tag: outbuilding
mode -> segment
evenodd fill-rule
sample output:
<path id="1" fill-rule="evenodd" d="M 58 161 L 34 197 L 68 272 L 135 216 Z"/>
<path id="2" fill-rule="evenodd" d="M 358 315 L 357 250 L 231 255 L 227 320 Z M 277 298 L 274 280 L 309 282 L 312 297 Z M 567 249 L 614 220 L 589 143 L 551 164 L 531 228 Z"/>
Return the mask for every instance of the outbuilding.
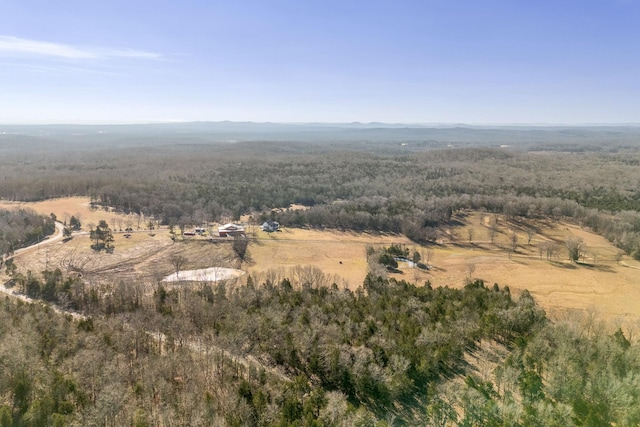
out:
<path id="1" fill-rule="evenodd" d="M 279 227 L 279 223 L 274 221 L 269 220 L 265 222 L 264 222 L 261 227 L 262 230 L 268 232 L 273 232 L 278 231 Z"/>
<path id="2" fill-rule="evenodd" d="M 244 235 L 245 233 L 244 226 L 232 223 L 229 223 L 222 226 L 218 227 L 218 232 L 220 237 L 224 237 L 238 235 Z"/>

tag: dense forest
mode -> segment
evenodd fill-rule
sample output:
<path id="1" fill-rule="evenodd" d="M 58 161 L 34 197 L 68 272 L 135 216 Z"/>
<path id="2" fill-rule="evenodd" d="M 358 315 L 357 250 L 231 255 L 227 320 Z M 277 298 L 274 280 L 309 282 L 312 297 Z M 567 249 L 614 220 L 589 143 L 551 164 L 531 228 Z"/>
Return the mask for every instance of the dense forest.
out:
<path id="1" fill-rule="evenodd" d="M 341 288 L 319 270 L 289 277 L 281 272 L 248 277 L 243 285 L 232 282 L 173 285 L 153 280 L 113 278 L 112 283 L 95 285 L 62 270 L 23 271 L 10 262 L 3 267 L 12 278 L 5 286 L 38 302 L 27 303 L 9 296 L 0 301 L 0 426 L 153 426 L 390 426 L 394 425 L 473 426 L 632 426 L 640 424 L 640 346 L 628 331 L 606 329 L 591 314 L 575 315 L 551 322 L 526 291 L 513 297 L 508 287 L 470 278 L 461 289 L 442 288 L 368 275 L 356 291 Z M 469 209 L 504 214 L 508 220 L 547 218 L 568 220 L 601 234 L 633 256 L 640 258 L 640 131 L 636 128 L 439 128 L 366 125 L 259 125 L 228 123 L 135 126 L 2 126 L 0 132 L 0 198 L 11 200 L 35 200 L 74 195 L 89 196 L 92 203 L 152 217 L 167 225 L 194 225 L 213 220 L 226 221 L 251 213 L 255 222 L 271 218 L 289 226 L 403 233 L 418 243 L 429 244 L 458 211 Z M 23 210 L 0 213 L 0 252 L 9 253 L 54 231 L 54 219 Z M 484 358 L 490 366 L 483 370 L 472 365 L 473 358 Z M 292 204 L 304 205 L 305 209 L 286 209 Z"/>
<path id="2" fill-rule="evenodd" d="M 50 217 L 44 217 L 28 209 L 10 210 L 4 210 L 0 209 L 0 260 L 2 260 L 2 255 L 11 253 L 18 249 L 31 245 L 42 240 L 54 232 L 55 228 L 54 219 Z"/>
<path id="3" fill-rule="evenodd" d="M 184 287 L 157 287 L 152 296 L 137 292 L 135 283 L 120 284 L 118 291 L 80 290 L 81 282 L 73 281 L 64 285 L 91 317 L 72 318 L 37 305 L 4 301 L 0 310 L 0 397 L 0 426 L 94 425 L 245 425 L 366 426 L 370 425 L 567 426 L 637 425 L 640 420 L 639 348 L 620 331 L 609 335 L 589 316 L 551 324 L 526 291 L 514 301 L 507 288 L 485 287 L 481 281 L 469 282 L 463 289 L 433 288 L 367 276 L 362 288 L 353 292 L 330 286 L 316 287 L 284 278 L 277 283 L 265 282 L 238 287 L 204 284 L 196 292 Z M 491 379 L 467 372 L 466 356 L 491 343 L 511 351 L 509 356 L 497 364 Z M 56 276 L 48 271 L 45 281 Z"/>

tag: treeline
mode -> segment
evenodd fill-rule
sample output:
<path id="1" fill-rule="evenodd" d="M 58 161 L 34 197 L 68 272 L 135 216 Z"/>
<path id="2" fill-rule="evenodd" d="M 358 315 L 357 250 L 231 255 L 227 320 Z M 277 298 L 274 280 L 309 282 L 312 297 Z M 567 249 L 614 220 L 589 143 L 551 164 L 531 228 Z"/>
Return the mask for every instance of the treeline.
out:
<path id="1" fill-rule="evenodd" d="M 611 242 L 636 259 L 640 259 L 640 212 L 636 211 L 605 212 L 592 208 L 586 208 L 575 201 L 558 198 L 547 198 L 527 196 L 499 196 L 462 194 L 458 196 L 453 196 L 422 201 L 403 202 L 397 199 L 365 198 L 312 207 L 306 210 L 295 210 L 273 211 L 269 214 L 263 214 L 258 218 L 259 222 L 269 219 L 277 220 L 280 224 L 293 227 L 334 228 L 352 230 L 402 233 L 416 242 L 425 243 L 434 241 L 438 237 L 437 228 L 446 225 L 455 225 L 452 214 L 467 210 L 476 210 L 502 214 L 510 221 L 522 221 L 545 218 L 573 221 L 604 236 Z"/>
<path id="2" fill-rule="evenodd" d="M 368 152 L 361 146 L 291 143 L 184 144 L 162 140 L 164 145 L 117 147 L 110 150 L 90 150 L 56 155 L 1 158 L 0 164 L 6 172 L 0 179 L 0 198 L 34 200 L 67 195 L 88 195 L 94 204 L 110 206 L 125 212 L 137 212 L 172 225 L 194 225 L 213 220 L 228 221 L 247 213 L 264 212 L 297 204 L 312 208 L 306 211 L 282 212 L 275 218 L 284 225 L 334 228 L 402 233 L 423 244 L 435 238 L 435 228 L 448 221 L 453 213 L 462 209 L 477 209 L 501 213 L 511 217 L 547 217 L 571 219 L 604 234 L 630 254 L 640 253 L 636 212 L 640 211 L 640 167 L 640 154 L 632 152 L 623 155 L 612 153 L 526 153 L 494 148 L 471 148 L 409 152 L 395 151 L 384 154 Z"/>
<path id="3" fill-rule="evenodd" d="M 176 144 L 83 152 L 71 152 L 39 158 L 35 152 L 27 158 L 4 157 L 0 162 L 6 173 L 1 178 L 0 197 L 13 200 L 37 200 L 68 195 L 88 195 L 97 202 L 123 210 L 153 215 L 166 222 L 192 221 L 200 215 L 214 220 L 223 215 L 234 217 L 256 210 L 285 207 L 291 204 L 320 205 L 363 197 L 408 202 L 443 198 L 467 194 L 493 196 L 525 196 L 574 200 L 583 206 L 616 211 L 640 208 L 637 184 L 640 174 L 636 165 L 640 158 L 637 153 L 624 155 L 587 153 L 582 155 L 559 153 L 552 156 L 485 148 L 438 150 L 408 153 L 374 154 L 363 149 L 353 150 L 323 145 L 283 143 L 246 143 L 215 145 L 182 145 Z"/>
<path id="4" fill-rule="evenodd" d="M 55 232 L 55 223 L 53 218 L 39 215 L 35 211 L 28 209 L 4 210 L 0 208 L 0 261 L 2 255 L 9 254 L 16 250 L 34 244 Z"/>

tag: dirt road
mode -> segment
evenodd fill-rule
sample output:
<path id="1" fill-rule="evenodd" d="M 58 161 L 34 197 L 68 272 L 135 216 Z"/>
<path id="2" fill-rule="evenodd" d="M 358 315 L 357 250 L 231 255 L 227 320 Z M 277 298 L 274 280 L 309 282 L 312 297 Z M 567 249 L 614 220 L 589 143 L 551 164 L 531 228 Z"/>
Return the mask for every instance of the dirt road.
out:
<path id="1" fill-rule="evenodd" d="M 16 250 L 13 255 L 8 257 L 4 258 L 4 261 L 11 259 L 14 259 L 21 255 L 41 248 L 60 241 L 64 238 L 64 226 L 62 223 L 55 221 L 55 229 L 56 231 L 54 235 L 46 238 L 39 242 L 30 246 Z"/>

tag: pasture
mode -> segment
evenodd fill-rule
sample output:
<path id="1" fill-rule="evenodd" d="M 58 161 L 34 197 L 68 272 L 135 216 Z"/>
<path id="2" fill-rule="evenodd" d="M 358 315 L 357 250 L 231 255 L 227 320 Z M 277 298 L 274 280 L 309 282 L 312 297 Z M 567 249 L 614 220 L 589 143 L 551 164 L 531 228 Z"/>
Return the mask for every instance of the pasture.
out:
<path id="1" fill-rule="evenodd" d="M 183 254 L 187 259 L 184 269 L 216 267 L 238 268 L 258 278 L 277 272 L 278 277 L 292 274 L 297 269 L 315 267 L 341 286 L 358 287 L 369 270 L 367 247 L 379 248 L 393 244 L 403 245 L 413 252 L 418 251 L 431 268 L 427 271 L 400 265 L 400 273 L 390 273 L 391 277 L 419 283 L 430 281 L 433 286 L 461 287 L 468 278 L 481 278 L 489 285 L 509 286 L 515 296 L 526 288 L 552 318 L 560 318 L 573 309 L 592 310 L 617 324 L 640 325 L 640 263 L 626 256 L 617 258 L 620 251 L 602 237 L 572 224 L 553 220 L 520 222 L 508 221 L 504 216 L 474 212 L 456 215 L 450 225 L 442 229 L 437 243 L 426 246 L 418 246 L 402 235 L 346 232 L 332 230 L 284 229 L 275 233 L 255 232 L 248 249 L 245 261 L 241 262 L 235 257 L 230 243 L 210 243 L 205 240 L 173 243 L 166 228 L 133 232 L 129 239 L 121 233 L 114 233 L 115 249 L 113 254 L 96 254 L 91 251 L 88 235 L 77 235 L 68 243 L 56 243 L 37 251 L 32 251 L 15 261 L 22 270 L 40 271 L 65 265 L 72 258 L 86 266 L 92 280 L 99 282 L 115 278 L 157 280 L 174 271 L 169 260 L 172 254 Z M 79 215 L 83 224 L 96 223 L 101 219 L 118 222 L 133 221 L 136 229 L 137 221 L 131 216 L 91 208 L 87 198 L 75 197 L 34 203 L 0 203 L 0 207 L 29 207 L 43 214 L 54 213 L 59 219 L 69 215 Z M 575 236 L 584 241 L 584 255 L 579 263 L 569 262 L 564 241 Z M 554 250 L 551 256 L 540 248 L 553 242 Z"/>

